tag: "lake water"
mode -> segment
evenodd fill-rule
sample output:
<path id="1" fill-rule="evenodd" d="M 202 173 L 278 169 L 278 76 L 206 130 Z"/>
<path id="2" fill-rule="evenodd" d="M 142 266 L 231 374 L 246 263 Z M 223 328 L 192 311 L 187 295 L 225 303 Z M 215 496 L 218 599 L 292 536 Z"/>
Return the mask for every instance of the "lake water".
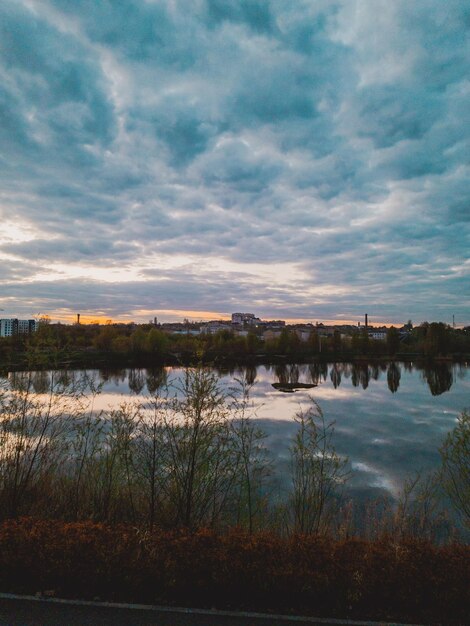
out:
<path id="1" fill-rule="evenodd" d="M 417 471 L 430 472 L 439 465 L 439 448 L 447 432 L 453 428 L 457 418 L 464 408 L 470 408 L 470 385 L 469 366 L 444 363 L 433 367 L 425 367 L 410 363 L 398 363 L 389 365 L 314 364 L 310 365 L 264 366 L 217 372 L 221 377 L 221 385 L 232 387 L 236 378 L 244 377 L 254 382 L 251 397 L 256 418 L 267 435 L 266 443 L 278 473 L 286 475 L 289 462 L 289 447 L 296 428 L 293 416 L 302 407 L 307 409 L 312 398 L 318 402 L 328 422 L 335 422 L 334 444 L 338 453 L 349 458 L 352 475 L 349 487 L 355 497 L 389 495 L 396 496 L 403 484 L 404 479 Z M 184 370 L 176 368 L 163 368 L 154 370 L 137 369 L 113 371 L 88 371 L 103 387 L 95 407 L 104 409 L 117 405 L 130 396 L 142 396 L 153 392 L 162 381 L 176 385 Z M 315 384 L 315 387 L 287 393 L 274 388 L 273 383 Z M 45 382 L 43 372 L 38 379 L 38 387 Z M 10 381 L 20 374 L 9 374 Z"/>

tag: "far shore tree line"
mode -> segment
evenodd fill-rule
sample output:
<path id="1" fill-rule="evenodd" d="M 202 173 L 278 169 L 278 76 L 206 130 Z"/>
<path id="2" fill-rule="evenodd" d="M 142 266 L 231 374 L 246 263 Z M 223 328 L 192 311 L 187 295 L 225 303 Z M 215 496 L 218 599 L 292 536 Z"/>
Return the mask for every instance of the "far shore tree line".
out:
<path id="1" fill-rule="evenodd" d="M 463 329 L 455 329 L 441 322 L 424 323 L 410 330 L 405 336 L 400 336 L 397 328 L 389 327 L 385 340 L 372 339 L 365 328 L 345 337 L 336 329 L 331 336 L 323 336 L 314 327 L 307 340 L 302 340 L 294 327 L 285 327 L 277 337 L 264 340 L 256 329 L 249 330 L 246 336 L 237 335 L 229 329 L 220 330 L 214 334 L 191 335 L 189 325 L 187 333 L 174 334 L 150 324 L 65 325 L 48 323 L 44 321 L 39 324 L 38 332 L 25 336 L 21 335 L 0 339 L 0 361 L 4 366 L 39 367 L 66 364 L 117 363 L 147 364 L 154 363 L 178 363 L 215 362 L 219 360 L 238 362 L 275 359 L 280 357 L 303 360 L 310 358 L 338 360 L 357 358 L 398 358 L 410 355 L 433 358 L 466 358 L 470 353 L 470 333 Z"/>
<path id="2" fill-rule="evenodd" d="M 470 415 L 464 411 L 440 447 L 441 467 L 431 476 L 415 476 L 406 482 L 397 501 L 371 502 L 360 509 L 348 496 L 347 487 L 351 472 L 350 463 L 335 451 L 334 424 L 328 422 L 319 405 L 313 401 L 295 414 L 296 432 L 290 443 L 288 469 L 281 478 L 271 459 L 265 435 L 255 418 L 250 400 L 251 381 L 240 379 L 236 389 L 223 390 L 215 373 L 202 367 L 187 369 L 179 388 L 157 385 L 152 396 L 130 400 L 111 410 L 96 412 L 93 407 L 100 390 L 86 377 L 71 377 L 66 371 L 50 374 L 47 387 L 38 395 L 32 385 L 32 373 L 26 374 L 13 386 L 5 384 L 0 391 L 0 518 L 9 519 L 27 515 L 69 521 L 89 520 L 110 523 L 127 523 L 151 529 L 189 529 L 210 528 L 219 532 L 235 527 L 250 532 L 267 530 L 282 534 L 377 537 L 381 534 L 419 537 L 437 541 L 456 537 L 457 528 L 446 510 L 452 505 L 465 527 L 470 531 Z"/>

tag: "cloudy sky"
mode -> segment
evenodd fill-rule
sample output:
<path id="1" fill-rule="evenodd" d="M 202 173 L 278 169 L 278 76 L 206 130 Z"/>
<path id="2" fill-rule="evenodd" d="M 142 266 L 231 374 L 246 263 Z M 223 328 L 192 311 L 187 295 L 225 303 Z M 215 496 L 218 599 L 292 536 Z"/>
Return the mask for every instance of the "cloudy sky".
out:
<path id="1" fill-rule="evenodd" d="M 39 313 L 67 321 L 77 312 L 92 318 L 145 321 L 156 315 L 162 320 L 215 318 L 245 309 L 266 318 L 359 320 L 366 311 L 374 322 L 440 320 L 469 325 L 470 107 L 470 3 L 462 0 L 0 0 L 0 305 L 3 316 L 29 317 Z"/>

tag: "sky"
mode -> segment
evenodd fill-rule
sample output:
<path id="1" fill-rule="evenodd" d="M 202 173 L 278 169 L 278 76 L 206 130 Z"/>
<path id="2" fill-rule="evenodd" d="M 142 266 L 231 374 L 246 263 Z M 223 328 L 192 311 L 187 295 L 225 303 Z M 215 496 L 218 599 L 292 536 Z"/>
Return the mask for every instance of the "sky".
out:
<path id="1" fill-rule="evenodd" d="M 264 319 L 360 321 L 367 311 L 372 322 L 439 321 L 470 324 L 470 164 L 470 4 L 463 0 L 179 0 L 4 0 L 0 1 L 0 308 L 4 317 L 50 316 L 53 320 L 92 319 L 181 321 L 226 317 L 236 311 L 253 312 Z"/>

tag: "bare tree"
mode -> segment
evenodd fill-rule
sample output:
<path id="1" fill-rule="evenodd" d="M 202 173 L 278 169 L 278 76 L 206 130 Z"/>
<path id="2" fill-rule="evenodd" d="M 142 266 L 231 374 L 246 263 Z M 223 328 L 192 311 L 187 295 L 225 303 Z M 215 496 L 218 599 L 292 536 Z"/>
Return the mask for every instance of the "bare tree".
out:
<path id="1" fill-rule="evenodd" d="M 118 408 L 111 411 L 104 417 L 103 442 L 95 467 L 94 506 L 95 515 L 99 519 L 110 521 L 122 518 L 130 518 L 134 522 L 136 517 L 134 489 L 136 484 L 133 470 L 134 438 L 138 422 L 140 418 L 140 404 L 131 402 L 124 402 Z"/>
<path id="2" fill-rule="evenodd" d="M 296 413 L 295 420 L 299 427 L 291 449 L 292 481 L 292 492 L 290 501 L 293 531 L 301 533 L 317 533 L 326 530 L 334 509 L 335 497 L 339 489 L 349 477 L 349 473 L 346 468 L 348 460 L 339 456 L 336 451 L 332 442 L 332 437 L 334 433 L 334 423 L 327 424 L 322 411 L 318 404 L 312 398 L 312 405 L 305 411 L 301 409 Z"/>
<path id="3" fill-rule="evenodd" d="M 0 391 L 0 499 L 3 516 L 12 517 L 29 512 L 36 501 L 41 498 L 41 484 L 48 480 L 64 460 L 69 442 L 67 435 L 70 423 L 83 409 L 83 386 L 54 371 L 47 378 L 47 385 L 42 385 L 38 394 L 33 387 L 38 385 L 33 372 L 16 376 L 12 386 L 5 385 Z"/>
<path id="4" fill-rule="evenodd" d="M 149 528 L 153 529 L 159 512 L 161 519 L 165 502 L 165 498 L 168 494 L 168 477 L 170 473 L 169 458 L 165 438 L 165 429 L 164 425 L 170 422 L 164 415 L 168 410 L 167 397 L 156 393 L 144 405 L 137 427 L 134 445 L 133 467 L 139 483 L 144 502 Z"/>
<path id="5" fill-rule="evenodd" d="M 465 410 L 460 414 L 456 426 L 447 436 L 440 450 L 441 460 L 442 465 L 440 475 L 440 480 L 442 487 L 454 506 L 463 518 L 466 525 L 470 528 L 470 413 Z"/>
<path id="6" fill-rule="evenodd" d="M 226 397 L 219 385 L 217 377 L 206 368 L 187 369 L 179 393 L 171 402 L 171 410 L 163 414 L 164 441 L 169 455 L 167 488 L 171 491 L 170 497 L 174 505 L 173 524 L 189 527 L 195 527 L 205 524 L 215 524 L 226 502 L 233 480 L 233 464 L 230 452 L 230 438 Z"/>
<path id="7" fill-rule="evenodd" d="M 267 479 L 270 473 L 271 466 L 265 445 L 266 434 L 252 422 L 254 409 L 250 399 L 250 394 L 253 387 L 246 378 L 236 380 L 238 387 L 233 390 L 233 394 L 231 430 L 233 441 L 234 456 L 236 463 L 236 478 L 235 482 L 236 494 L 236 519 L 238 525 L 247 525 L 250 533 L 253 531 L 256 518 L 260 516 L 263 509 L 263 491 Z"/>

